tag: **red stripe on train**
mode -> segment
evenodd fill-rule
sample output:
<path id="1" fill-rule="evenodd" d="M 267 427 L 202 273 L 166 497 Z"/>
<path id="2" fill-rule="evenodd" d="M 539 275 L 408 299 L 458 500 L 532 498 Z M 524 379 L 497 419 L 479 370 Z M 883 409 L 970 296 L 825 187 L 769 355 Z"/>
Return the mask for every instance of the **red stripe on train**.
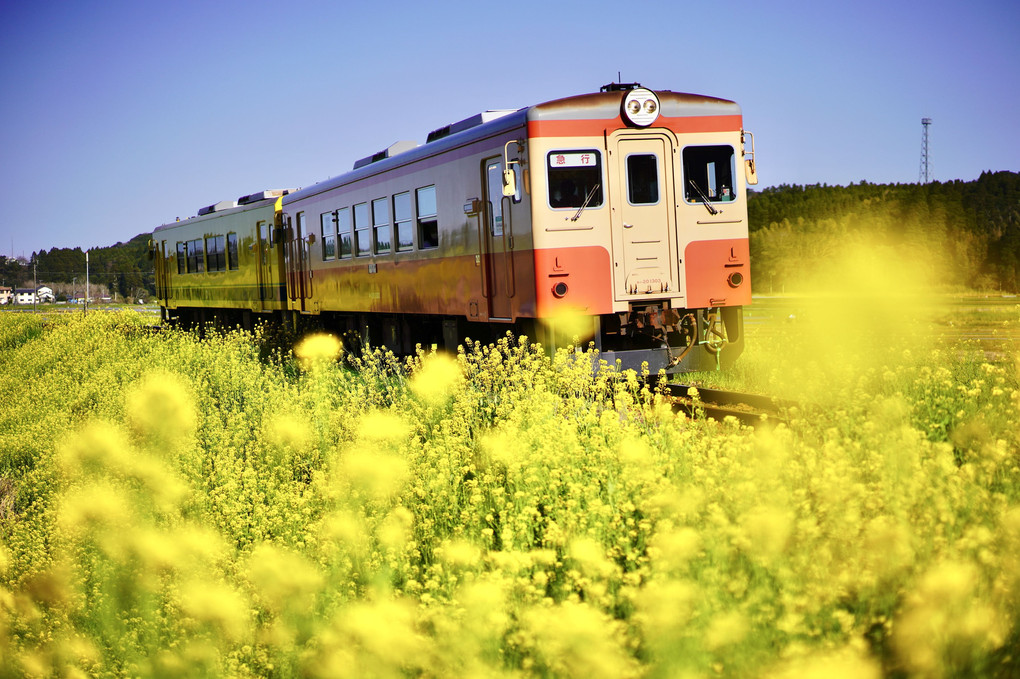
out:
<path id="1" fill-rule="evenodd" d="M 626 127 L 621 118 L 611 119 L 575 120 L 545 120 L 528 122 L 528 137 L 550 137 L 595 136 Z M 660 117 L 653 126 L 645 129 L 667 128 L 676 133 L 700 133 L 738 131 L 742 129 L 742 115 L 727 115 L 725 116 L 706 116 Z"/>

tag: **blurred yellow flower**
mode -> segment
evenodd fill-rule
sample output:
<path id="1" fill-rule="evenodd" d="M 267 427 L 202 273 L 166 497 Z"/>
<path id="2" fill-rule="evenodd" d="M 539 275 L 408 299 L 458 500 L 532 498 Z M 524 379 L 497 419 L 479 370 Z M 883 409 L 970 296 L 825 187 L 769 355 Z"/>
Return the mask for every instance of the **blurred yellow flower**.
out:
<path id="1" fill-rule="evenodd" d="M 314 366 L 334 361 L 340 356 L 342 349 L 342 342 L 333 335 L 325 333 L 317 333 L 306 336 L 294 349 L 294 353 L 302 367 L 307 370 Z"/>
<path id="2" fill-rule="evenodd" d="M 607 616 L 589 604 L 566 601 L 555 607 L 533 607 L 525 613 L 524 620 L 540 657 L 549 668 L 551 675 L 589 679 L 605 678 L 612 679 L 638 675 L 636 663 L 618 641 L 615 623 Z"/>
<path id="3" fill-rule="evenodd" d="M 280 611 L 287 609 L 305 609 L 310 605 L 325 579 L 317 567 L 302 555 L 267 543 L 262 543 L 253 550 L 247 560 L 245 572 L 259 598 L 268 604 L 271 610 Z"/>
<path id="4" fill-rule="evenodd" d="M 58 512 L 58 525 L 64 530 L 72 534 L 125 525 L 129 523 L 132 517 L 132 507 L 123 490 L 108 481 L 97 481 L 71 490 L 62 498 Z"/>
<path id="5" fill-rule="evenodd" d="M 383 450 L 375 450 L 364 445 L 349 450 L 342 456 L 340 466 L 341 477 L 372 499 L 383 500 L 393 497 L 401 490 L 410 473 L 410 469 L 407 460 L 401 455 Z"/>
<path id="6" fill-rule="evenodd" d="M 553 316 L 538 319 L 556 346 L 574 345 L 579 346 L 586 342 L 593 336 L 595 331 L 591 316 L 587 311 L 564 304 Z"/>
<path id="7" fill-rule="evenodd" d="M 211 626 L 226 638 L 234 642 L 243 638 L 249 630 L 249 606 L 244 597 L 233 588 L 222 582 L 196 580 L 183 585 L 178 594 L 178 601 L 182 612 L 198 624 Z"/>
<path id="8" fill-rule="evenodd" d="M 740 643 L 749 633 L 749 625 L 745 616 L 737 610 L 717 615 L 711 621 L 705 635 L 705 643 L 707 648 L 714 650 Z"/>
<path id="9" fill-rule="evenodd" d="M 880 663 L 867 655 L 866 651 L 852 646 L 848 646 L 834 651 L 815 653 L 783 663 L 764 674 L 764 679 L 880 679 L 882 672 Z"/>
<path id="10" fill-rule="evenodd" d="M 184 382 L 177 375 L 164 371 L 155 371 L 148 374 L 127 393 L 125 400 L 126 421 L 134 433 L 151 441 L 156 448 L 172 447 L 191 436 L 196 426 L 197 418 L 193 398 Z"/>
<path id="11" fill-rule="evenodd" d="M 462 369 L 456 358 L 444 353 L 435 353 L 424 357 L 421 366 L 413 375 L 410 382 L 410 388 L 418 397 L 430 403 L 436 404 L 445 401 L 465 382 Z"/>

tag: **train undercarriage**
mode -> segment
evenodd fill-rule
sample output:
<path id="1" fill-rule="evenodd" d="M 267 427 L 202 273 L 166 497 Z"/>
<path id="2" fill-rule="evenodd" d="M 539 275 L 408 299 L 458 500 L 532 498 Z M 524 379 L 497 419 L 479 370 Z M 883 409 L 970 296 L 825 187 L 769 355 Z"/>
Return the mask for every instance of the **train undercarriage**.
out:
<path id="1" fill-rule="evenodd" d="M 526 336 L 548 348 L 576 343 L 583 348 L 591 346 L 611 365 L 619 364 L 620 368 L 641 371 L 646 367 L 653 374 L 663 370 L 669 373 L 715 370 L 729 367 L 743 350 L 743 320 L 741 307 L 724 307 L 709 309 L 672 309 L 662 303 L 635 304 L 630 312 L 595 316 L 579 326 L 575 318 L 568 329 L 559 327 L 556 322 L 522 319 L 512 323 L 472 323 L 463 318 L 430 315 L 324 312 L 312 315 L 283 311 L 261 313 L 235 309 L 189 308 L 163 309 L 163 321 L 203 332 L 207 327 L 252 329 L 261 322 L 286 328 L 298 336 L 317 331 L 329 332 L 341 337 L 348 351 L 359 352 L 368 347 L 385 347 L 399 355 L 412 355 L 419 346 L 427 350 L 432 348 L 454 351 L 467 339 L 484 343 L 495 342 L 510 333 L 515 336 Z"/>

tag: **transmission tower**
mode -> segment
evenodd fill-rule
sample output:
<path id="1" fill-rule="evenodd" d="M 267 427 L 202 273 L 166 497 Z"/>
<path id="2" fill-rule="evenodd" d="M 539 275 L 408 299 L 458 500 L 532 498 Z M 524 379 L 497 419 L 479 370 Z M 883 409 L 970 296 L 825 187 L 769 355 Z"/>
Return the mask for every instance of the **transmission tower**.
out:
<path id="1" fill-rule="evenodd" d="M 930 165 L 928 131 L 933 119 L 927 117 L 921 118 L 922 128 L 922 138 L 920 164 L 919 179 L 919 184 L 924 184 L 929 183 L 931 176 Z"/>

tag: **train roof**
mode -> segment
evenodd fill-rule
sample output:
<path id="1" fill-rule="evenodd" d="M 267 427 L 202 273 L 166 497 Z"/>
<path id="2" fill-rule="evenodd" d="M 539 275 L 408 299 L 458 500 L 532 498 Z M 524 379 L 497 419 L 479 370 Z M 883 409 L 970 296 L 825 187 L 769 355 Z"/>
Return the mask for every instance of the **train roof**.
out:
<path id="1" fill-rule="evenodd" d="M 528 121 L 557 120 L 614 120 L 620 117 L 621 103 L 628 90 L 611 90 L 597 93 L 583 94 L 550 101 L 533 106 L 528 109 Z M 669 118 L 705 116 L 740 115 L 740 106 L 733 101 L 709 96 L 660 90 L 654 92 L 660 101 L 660 115 Z"/>
<path id="2" fill-rule="evenodd" d="M 213 219 L 228 214 L 233 214 L 272 205 L 281 197 L 295 191 L 294 189 L 278 189 L 274 190 L 266 190 L 242 196 L 235 200 L 222 201 L 199 209 L 197 216 L 193 216 L 186 219 L 168 223 L 156 227 L 153 231 L 159 231 L 176 227 L 185 224 L 191 224 L 209 219 Z"/>
<path id="3" fill-rule="evenodd" d="M 498 134 L 525 125 L 527 108 L 509 111 L 487 111 L 430 133 L 431 140 L 422 145 L 409 146 L 414 142 L 397 142 L 386 149 L 356 162 L 353 170 L 302 189 L 285 197 L 284 204 L 300 200 L 379 173 Z M 473 125 L 468 121 L 478 121 Z M 373 161 L 365 162 L 369 157 Z M 450 132 L 443 132 L 447 127 Z"/>
<path id="4" fill-rule="evenodd" d="M 353 170 L 291 193 L 283 198 L 283 203 L 288 204 L 403 165 L 535 122 L 563 120 L 620 120 L 622 101 L 629 90 L 640 86 L 636 83 L 630 85 L 606 86 L 599 92 L 566 97 L 515 110 L 489 110 L 432 131 L 422 146 L 414 142 L 400 141 L 381 151 L 356 161 Z M 740 106 L 733 101 L 709 96 L 660 90 L 655 92 L 660 101 L 662 116 L 671 118 L 740 115 Z"/>

